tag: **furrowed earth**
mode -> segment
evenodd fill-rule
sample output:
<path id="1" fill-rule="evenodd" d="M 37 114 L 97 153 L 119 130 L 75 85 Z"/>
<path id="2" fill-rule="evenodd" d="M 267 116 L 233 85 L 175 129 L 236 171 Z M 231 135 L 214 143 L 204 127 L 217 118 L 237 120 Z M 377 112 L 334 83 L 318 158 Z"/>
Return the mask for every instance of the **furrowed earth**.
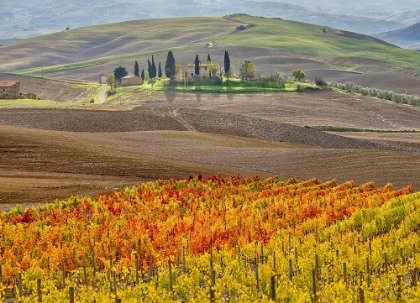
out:
<path id="1" fill-rule="evenodd" d="M 420 132 L 353 133 L 323 132 L 311 128 L 317 126 L 338 126 L 355 128 L 394 131 L 420 130 L 420 109 L 377 99 L 325 90 L 317 92 L 254 94 L 218 94 L 159 92 L 148 95 L 146 100 L 140 95 L 118 104 L 64 106 L 57 104 L 43 108 L 4 103 L 0 112 L 0 208 L 6 210 L 17 204 L 25 206 L 65 199 L 72 195 L 83 196 L 106 192 L 161 178 L 177 178 L 200 172 L 204 175 L 215 173 L 249 175 L 258 174 L 262 177 L 277 175 L 285 179 L 293 176 L 302 179 L 315 177 L 321 180 L 337 179 L 340 183 L 352 179 L 358 184 L 373 180 L 378 187 L 390 182 L 397 188 L 413 183 L 416 191 L 420 189 Z M 397 81 L 393 90 L 407 83 Z M 395 83 L 395 77 L 384 81 Z"/>

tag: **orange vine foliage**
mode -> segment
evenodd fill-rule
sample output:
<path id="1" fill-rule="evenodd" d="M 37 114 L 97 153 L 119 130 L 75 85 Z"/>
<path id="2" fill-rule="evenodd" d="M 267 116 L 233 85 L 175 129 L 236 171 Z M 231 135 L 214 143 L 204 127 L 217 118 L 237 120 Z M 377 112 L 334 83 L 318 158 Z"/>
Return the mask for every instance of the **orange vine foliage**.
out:
<path id="1" fill-rule="evenodd" d="M 411 186 L 396 191 L 390 183 L 382 188 L 376 188 L 372 182 L 357 186 L 351 181 L 342 184 L 332 181 L 322 183 L 316 179 L 301 181 L 292 178 L 284 182 L 275 177 L 262 180 L 258 177 L 241 178 L 237 175 L 224 178 L 220 175 L 212 175 L 206 178 L 199 175 L 176 180 L 162 180 L 91 198 L 72 197 L 67 201 L 24 210 L 16 209 L 6 213 L 0 213 L 0 231 L 1 263 L 4 275 L 15 275 L 32 267 L 57 270 L 63 262 L 67 271 L 89 265 L 103 266 L 109 271 L 111 262 L 116 266 L 128 268 L 133 266 L 135 259 L 139 260 L 141 269 L 148 269 L 151 254 L 154 263 L 173 261 L 185 248 L 188 254 L 199 255 L 209 251 L 211 246 L 218 250 L 225 249 L 232 250 L 253 241 L 268 243 L 275 232 L 282 228 L 292 226 L 305 233 L 331 224 L 337 220 L 342 220 L 360 209 L 381 205 L 389 199 L 414 192 Z"/>

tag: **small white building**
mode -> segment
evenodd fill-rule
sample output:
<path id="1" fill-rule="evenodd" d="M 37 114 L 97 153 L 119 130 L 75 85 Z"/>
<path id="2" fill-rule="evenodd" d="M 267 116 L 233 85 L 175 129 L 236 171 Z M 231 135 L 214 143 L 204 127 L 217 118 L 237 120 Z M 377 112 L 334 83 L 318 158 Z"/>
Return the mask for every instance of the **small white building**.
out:
<path id="1" fill-rule="evenodd" d="M 106 84 L 106 81 L 107 75 L 103 74 L 100 74 L 99 77 L 99 83 L 102 84 Z"/>

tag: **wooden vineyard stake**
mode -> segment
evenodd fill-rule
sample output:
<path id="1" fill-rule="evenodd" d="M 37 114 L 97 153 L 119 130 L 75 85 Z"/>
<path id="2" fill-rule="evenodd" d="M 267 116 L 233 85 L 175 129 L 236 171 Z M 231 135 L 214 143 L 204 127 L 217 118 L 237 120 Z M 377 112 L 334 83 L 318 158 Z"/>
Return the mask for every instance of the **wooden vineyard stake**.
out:
<path id="1" fill-rule="evenodd" d="M 117 293 L 117 287 L 116 276 L 116 272 L 114 271 L 112 271 L 112 281 L 111 292 L 114 292 L 115 296 Z"/>
<path id="2" fill-rule="evenodd" d="M 273 255 L 273 270 L 275 274 L 277 273 L 276 268 L 276 253 L 274 250 Z"/>
<path id="3" fill-rule="evenodd" d="M 137 257 L 135 260 L 135 276 L 136 284 L 139 284 L 139 261 Z"/>
<path id="4" fill-rule="evenodd" d="M 293 270 L 292 259 L 289 259 L 288 264 L 288 273 L 289 279 L 292 279 L 293 275 Z"/>
<path id="5" fill-rule="evenodd" d="M 370 285 L 371 279 L 370 267 L 370 263 L 369 258 L 366 258 L 366 265 L 367 279 L 368 285 Z"/>
<path id="6" fill-rule="evenodd" d="M 210 295 L 210 302 L 216 302 L 215 295 L 215 288 L 214 290 L 215 282 L 215 271 L 213 270 L 211 270 L 211 278 Z"/>
<path id="7" fill-rule="evenodd" d="M 22 277 L 22 274 L 20 273 L 18 273 L 18 293 L 19 297 L 22 297 L 23 295 Z"/>
<path id="8" fill-rule="evenodd" d="M 348 281 L 347 270 L 346 263 L 343 263 L 343 278 L 346 285 L 347 288 L 348 286 Z"/>
<path id="9" fill-rule="evenodd" d="M 183 247 L 182 262 L 182 272 L 185 273 L 186 271 L 186 252 L 185 247 Z"/>
<path id="10" fill-rule="evenodd" d="M 61 262 L 62 279 L 62 287 L 65 288 L 66 284 L 66 275 L 64 265 L 64 261 Z"/>
<path id="11" fill-rule="evenodd" d="M 314 302 L 317 302 L 317 285 L 316 280 L 317 276 L 316 273 L 316 269 L 312 269 L 312 287 Z"/>
<path id="12" fill-rule="evenodd" d="M 275 301 L 276 299 L 276 280 L 275 276 L 271 276 L 270 283 L 270 296 L 271 300 Z"/>
<path id="13" fill-rule="evenodd" d="M 84 283 L 87 287 L 89 281 L 88 280 L 87 270 L 86 266 L 83 266 L 84 279 Z"/>
<path id="14" fill-rule="evenodd" d="M 70 303 L 74 303 L 75 302 L 74 299 L 74 287 L 69 287 L 69 299 Z"/>
<path id="15" fill-rule="evenodd" d="M 365 298 L 364 291 L 362 287 L 359 287 L 359 297 L 360 303 L 365 303 Z"/>
<path id="16" fill-rule="evenodd" d="M 41 284 L 41 280 L 39 277 L 37 280 L 37 294 L 38 302 L 42 302 L 42 297 Z"/>
<path id="17" fill-rule="evenodd" d="M 261 254 L 261 263 L 264 263 L 264 247 L 262 242 L 260 246 Z"/>
<path id="18" fill-rule="evenodd" d="M 149 275 L 150 279 L 152 278 L 153 274 L 153 260 L 152 251 L 150 251 L 149 254 Z"/>
<path id="19" fill-rule="evenodd" d="M 172 293 L 173 289 L 172 273 L 172 266 L 170 262 L 169 264 L 169 289 Z"/>
<path id="20" fill-rule="evenodd" d="M 412 277 L 412 281 L 411 286 L 414 287 L 417 283 L 418 276 L 417 278 L 418 273 L 418 269 L 415 267 L 413 270 Z"/>
<path id="21" fill-rule="evenodd" d="M 256 275 L 256 288 L 259 293 L 260 291 L 260 284 L 259 269 L 258 262 L 256 262 L 255 277 Z"/>

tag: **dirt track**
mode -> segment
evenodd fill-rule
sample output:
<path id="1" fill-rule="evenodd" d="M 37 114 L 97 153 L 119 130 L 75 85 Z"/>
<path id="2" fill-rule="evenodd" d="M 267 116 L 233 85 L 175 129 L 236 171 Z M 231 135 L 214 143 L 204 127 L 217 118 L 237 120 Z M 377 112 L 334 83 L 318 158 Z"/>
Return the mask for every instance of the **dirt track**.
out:
<path id="1" fill-rule="evenodd" d="M 363 113 L 368 107 L 374 116 L 387 117 L 400 127 L 419 129 L 419 109 L 391 104 L 371 99 L 354 100 L 355 96 L 340 96 L 332 91 L 313 94 L 292 94 L 237 96 L 232 100 L 202 95 L 198 104 L 194 95 L 183 94 L 176 96 L 171 105 L 178 110 L 169 109 L 166 101 L 154 101 L 143 107 L 126 111 L 93 111 L 46 109 L 0 109 L 0 203 L 10 205 L 26 203 L 43 203 L 66 198 L 72 195 L 92 195 L 159 178 L 174 178 L 200 172 L 204 174 L 217 173 L 249 175 L 257 173 L 264 177 L 275 175 L 285 178 L 293 176 L 303 179 L 316 177 L 322 180 L 336 179 L 340 182 L 352 179 L 359 183 L 374 180 L 379 186 L 391 181 L 397 188 L 411 183 L 420 190 L 420 140 L 418 134 L 378 134 L 370 136 L 358 134 L 333 135 L 320 132 L 295 125 L 307 125 L 325 118 L 326 124 L 336 120 L 336 125 L 345 125 L 349 122 L 359 126 L 365 125 L 369 114 Z M 369 121 L 373 128 L 381 128 L 390 122 L 375 118 Z M 359 106 L 342 108 L 346 102 L 357 102 Z M 282 122 L 294 122 L 291 126 Z"/>

